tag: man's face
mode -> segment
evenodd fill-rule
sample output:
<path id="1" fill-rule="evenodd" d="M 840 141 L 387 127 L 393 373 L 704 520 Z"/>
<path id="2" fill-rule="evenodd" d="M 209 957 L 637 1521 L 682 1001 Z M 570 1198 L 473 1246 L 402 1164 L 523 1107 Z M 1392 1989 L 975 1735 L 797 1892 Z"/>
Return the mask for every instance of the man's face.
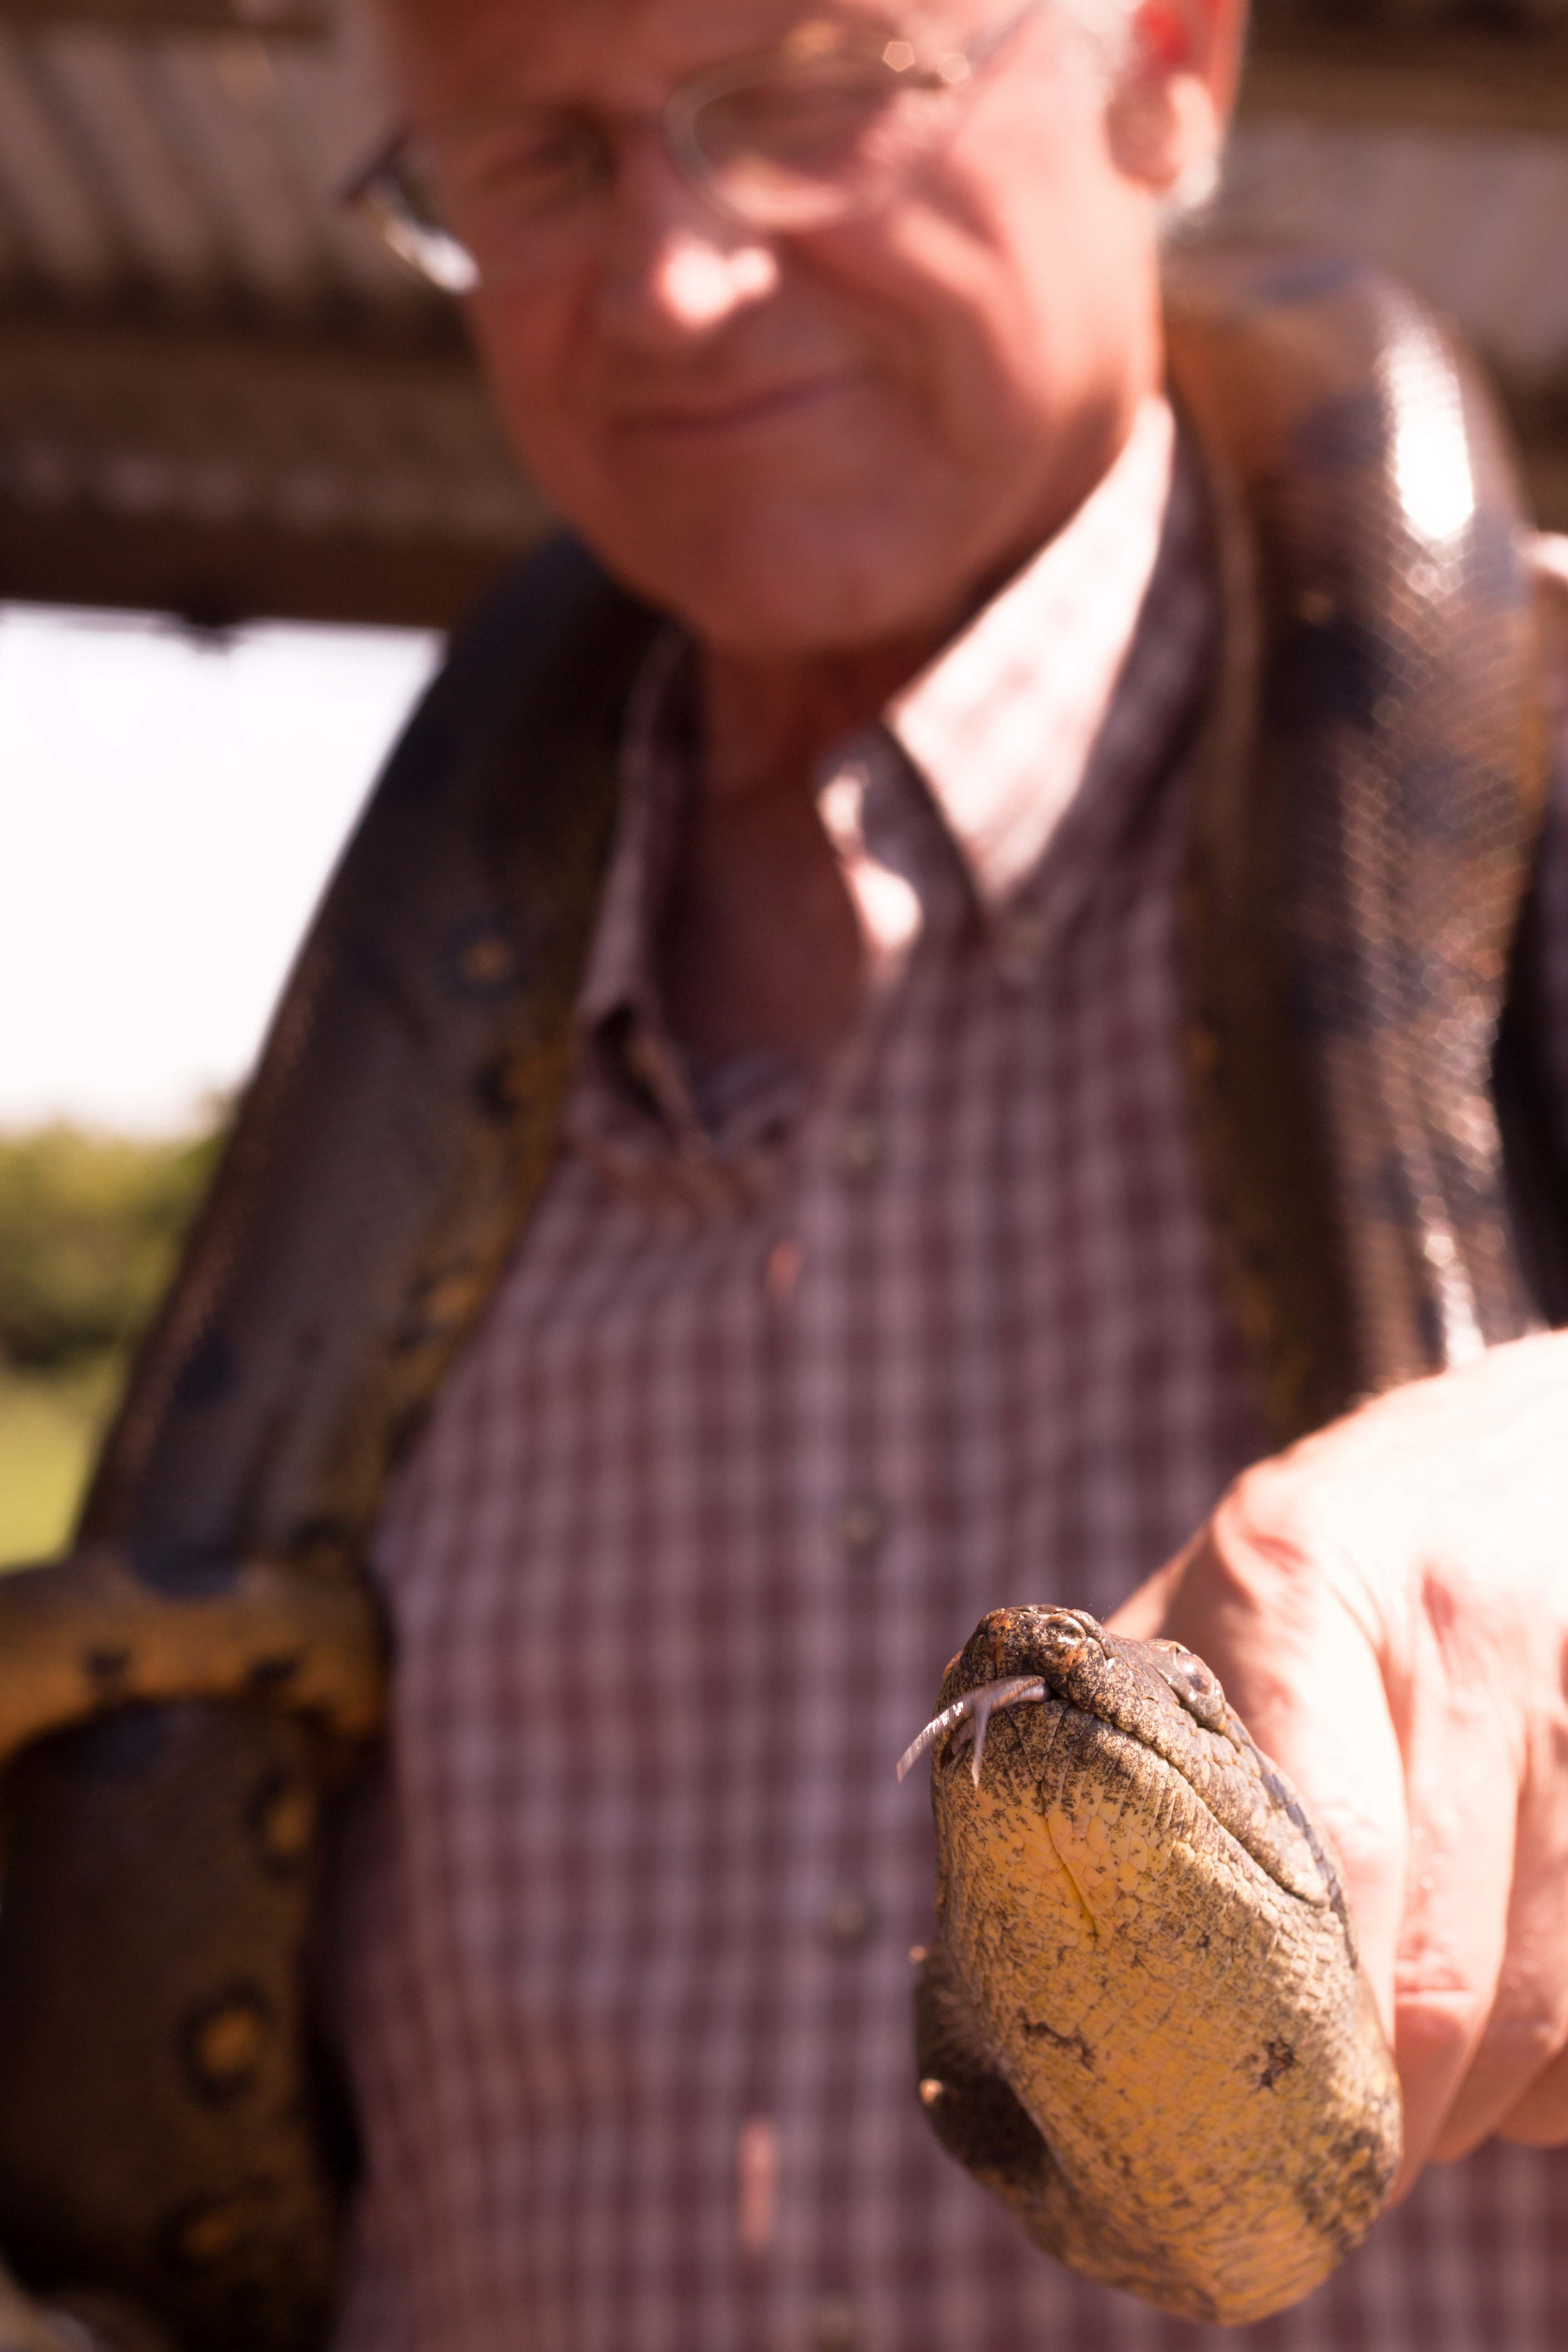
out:
<path id="1" fill-rule="evenodd" d="M 671 89 L 688 75 L 778 47 L 813 8 L 797 0 L 394 0 L 394 50 L 416 132 L 541 101 L 583 110 L 618 127 L 619 170 L 559 268 L 484 282 L 470 299 L 471 320 L 504 422 L 543 490 L 624 581 L 721 648 L 771 661 L 941 632 L 1068 515 L 1107 465 L 1158 367 L 1153 189 L 1120 158 L 1108 134 L 1102 68 L 1087 43 L 1046 6 L 1026 21 L 954 106 L 950 122 L 890 201 L 869 216 L 806 233 L 762 234 L 727 219 L 684 183 L 662 147 L 657 125 Z M 1005 0 L 944 0 L 922 11 L 889 0 L 833 0 L 833 18 L 875 36 L 951 48 L 1008 12 Z"/>

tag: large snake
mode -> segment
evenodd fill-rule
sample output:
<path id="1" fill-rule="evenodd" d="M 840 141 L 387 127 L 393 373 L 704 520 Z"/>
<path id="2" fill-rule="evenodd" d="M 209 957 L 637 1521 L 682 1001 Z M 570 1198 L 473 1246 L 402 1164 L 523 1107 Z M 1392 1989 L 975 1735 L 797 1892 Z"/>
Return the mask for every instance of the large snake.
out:
<path id="1" fill-rule="evenodd" d="M 84 1514 L 76 1556 L 0 1581 L 0 1759 L 7 1768 L 5 1905 L 0 1906 L 0 2242 L 26 2286 L 89 2314 L 103 2340 L 184 2352 L 315 2352 L 330 2328 L 344 2147 L 313 2063 L 302 1959 L 321 1851 L 318 1817 L 381 1700 L 376 1612 L 360 1574 L 391 1468 L 500 1275 L 550 1167 L 569 1066 L 571 1020 L 615 809 L 621 720 L 658 619 L 559 541 L 508 583 L 460 642 L 402 744 L 329 894 L 289 988 L 180 1276 L 138 1366 Z M 1534 1309 L 1505 1195 L 1542 1131 L 1522 1117 L 1506 1155 L 1492 1107 L 1490 1063 L 1539 793 L 1541 698 L 1526 563 L 1503 457 L 1485 404 L 1438 329 L 1375 277 L 1319 265 L 1210 261 L 1172 297 L 1173 381 L 1211 488 L 1226 599 L 1226 662 L 1187 780 L 1193 816 L 1185 922 L 1191 1075 L 1218 1229 L 1280 1437 L 1528 1323 Z M 979 1792 L 939 1753 L 952 1938 L 931 1980 L 932 2114 L 970 2116 L 960 2150 L 1033 2215 L 1031 2227 L 1150 2293 L 1228 2309 L 1226 2280 L 1174 2266 L 1154 2205 L 1114 2169 L 1093 2228 L 1050 2220 L 1059 2190 L 1026 2188 L 1040 2158 L 1012 2090 L 959 2099 L 958 2023 L 994 2084 L 1016 2085 L 1034 2121 L 1060 2136 L 1047 2074 L 1084 2088 L 1094 2072 L 1077 2053 L 1072 2016 L 1037 1992 L 1047 1911 L 982 1819 L 1029 1823 L 1059 1780 L 1062 1821 L 1098 1819 L 1122 1842 L 1141 1915 L 1171 1916 L 1161 1841 L 1176 1805 L 1208 1897 L 1255 1954 L 1271 1924 L 1331 1955 L 1345 1929 L 1304 1832 L 1270 1831 L 1247 1749 L 1170 1697 L 1216 1748 L 1155 1800 L 1116 1713 L 1064 1696 L 1043 1651 L 1005 1651 L 1005 1663 L 1050 1685 L 998 1720 Z M 1374 2064 L 1368 2138 L 1308 2256 L 1268 2252 L 1242 2300 L 1297 2290 L 1373 2204 L 1387 2153 L 1385 2096 Z M 1338 2046 L 1349 1950 L 1279 1991 L 1310 2014 L 1271 2031 L 1267 2113 L 1307 2095 L 1301 2052 Z M 1225 2168 L 1230 2126 L 1163 2101 L 1151 2160 Z M 0 2346 L 81 2344 L 0 2285 Z M 1103 1645 L 1106 1691 L 1163 1706 L 1146 1662 Z M 1560 1183 L 1529 1229 L 1531 1276 L 1560 1244 Z M 1069 2177 L 1080 2179 L 1099 2127 L 1084 2105 Z"/>

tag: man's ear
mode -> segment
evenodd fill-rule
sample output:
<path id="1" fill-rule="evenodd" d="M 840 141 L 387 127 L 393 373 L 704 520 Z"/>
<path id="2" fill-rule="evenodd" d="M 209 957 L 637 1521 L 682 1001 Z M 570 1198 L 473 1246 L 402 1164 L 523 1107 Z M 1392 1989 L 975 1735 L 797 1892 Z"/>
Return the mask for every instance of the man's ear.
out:
<path id="1" fill-rule="evenodd" d="M 1115 163 L 1127 175 L 1164 196 L 1210 177 L 1216 165 L 1236 93 L 1246 27 L 1247 0 L 1138 0 L 1131 12 L 1129 56 L 1108 110 L 1108 129 Z"/>

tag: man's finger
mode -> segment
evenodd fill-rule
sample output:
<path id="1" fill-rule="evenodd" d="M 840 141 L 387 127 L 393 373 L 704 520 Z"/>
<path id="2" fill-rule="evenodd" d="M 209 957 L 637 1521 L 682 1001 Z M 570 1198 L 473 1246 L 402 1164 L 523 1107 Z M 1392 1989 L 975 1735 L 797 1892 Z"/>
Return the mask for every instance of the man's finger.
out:
<path id="1" fill-rule="evenodd" d="M 1521 1807 L 1505 1956 L 1492 2012 L 1434 2147 L 1439 2159 L 1461 2158 L 1500 2128 L 1510 2136 L 1554 2145 L 1568 2134 L 1568 1809 L 1553 1771 L 1532 1776 Z"/>
<path id="2" fill-rule="evenodd" d="M 1482 1708 L 1461 1714 L 1450 1704 L 1419 1704 L 1405 1735 L 1410 1818 L 1404 1919 L 1396 1964 L 1394 2053 L 1405 2099 L 1405 2154 L 1396 2194 L 1411 2184 L 1423 2163 L 1447 2144 L 1445 2132 L 1480 2052 L 1497 2003 L 1508 1937 L 1516 1840 L 1517 1771 L 1496 1721 Z M 1440 1693 L 1445 1686 L 1436 1675 L 1422 1678 L 1423 1690 Z M 1500 2016 L 1499 2055 L 1504 2047 L 1505 2020 Z"/>
<path id="3" fill-rule="evenodd" d="M 1239 1481 L 1205 1533 L 1182 1558 L 1139 1591 L 1110 1623 L 1140 1639 L 1161 1633 L 1186 1643 L 1210 1664 L 1256 1741 L 1295 1782 L 1341 1859 L 1363 1962 L 1392 2041 L 1394 1967 L 1404 1900 L 1405 1843 L 1405 1770 L 1375 1646 L 1331 1581 L 1309 1561 L 1314 1529 L 1291 1528 L 1293 1482 L 1270 1467 Z"/>
<path id="4" fill-rule="evenodd" d="M 1499 2137 L 1532 2146 L 1555 2147 L 1568 2143 L 1568 2050 L 1561 2049 L 1552 2063 L 1538 2074 L 1529 2092 L 1497 2126 Z"/>
<path id="5" fill-rule="evenodd" d="M 1435 2161 L 1455 2161 L 1469 2154 L 1494 2135 L 1550 2147 L 1568 2138 L 1568 2065 L 1563 2053 L 1568 2039 L 1568 2020 L 1546 2016 L 1501 2018 L 1495 2015 L 1489 2022 L 1431 2151 Z"/>

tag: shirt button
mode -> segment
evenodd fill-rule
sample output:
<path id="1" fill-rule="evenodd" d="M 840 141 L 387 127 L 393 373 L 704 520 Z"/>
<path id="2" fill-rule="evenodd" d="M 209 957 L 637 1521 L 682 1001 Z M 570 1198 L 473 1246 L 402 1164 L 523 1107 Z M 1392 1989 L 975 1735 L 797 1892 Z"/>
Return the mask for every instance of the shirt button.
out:
<path id="1" fill-rule="evenodd" d="M 862 1561 L 868 1559 L 879 1548 L 886 1531 L 885 1514 L 873 1499 L 863 1497 L 852 1501 L 846 1506 L 841 1517 L 840 1530 L 845 1549 L 852 1559 Z"/>
<path id="2" fill-rule="evenodd" d="M 650 1091 L 658 1091 L 664 1075 L 664 1065 L 657 1045 L 640 1025 L 633 1025 L 625 1035 L 622 1049 L 624 1065 L 633 1077 Z"/>
<path id="3" fill-rule="evenodd" d="M 843 2297 L 826 2297 L 819 2303 L 813 2315 L 810 2340 L 815 2352 L 852 2352 L 858 2332 L 853 2306 Z"/>
<path id="4" fill-rule="evenodd" d="M 505 987 L 516 977 L 519 959 L 513 943 L 501 933 L 484 933 L 470 939 L 461 950 L 458 966 L 463 982 L 478 992 L 489 992 Z"/>
<path id="5" fill-rule="evenodd" d="M 776 1307 L 784 1307 L 793 1300 L 801 1272 L 802 1254 L 799 1244 L 792 1238 L 785 1237 L 775 1242 L 767 1256 L 764 1277 L 766 1292 Z"/>
<path id="6" fill-rule="evenodd" d="M 865 1895 L 847 1891 L 836 1896 L 824 1913 L 819 1925 L 821 1937 L 830 1948 L 842 1951 L 855 1950 L 869 1940 L 876 1923 L 874 1906 Z"/>
<path id="7" fill-rule="evenodd" d="M 855 1119 L 846 1123 L 839 1139 L 839 1162 L 843 1174 L 851 1181 L 863 1181 L 874 1172 L 880 1160 L 881 1139 L 877 1125 L 868 1119 Z"/>
<path id="8" fill-rule="evenodd" d="M 1011 982 L 1021 982 L 1030 979 L 1048 943 L 1049 927 L 1044 915 L 1032 909 L 1022 909 L 1007 919 L 1002 928 L 1000 938 L 1000 960 L 1004 973 Z"/>

